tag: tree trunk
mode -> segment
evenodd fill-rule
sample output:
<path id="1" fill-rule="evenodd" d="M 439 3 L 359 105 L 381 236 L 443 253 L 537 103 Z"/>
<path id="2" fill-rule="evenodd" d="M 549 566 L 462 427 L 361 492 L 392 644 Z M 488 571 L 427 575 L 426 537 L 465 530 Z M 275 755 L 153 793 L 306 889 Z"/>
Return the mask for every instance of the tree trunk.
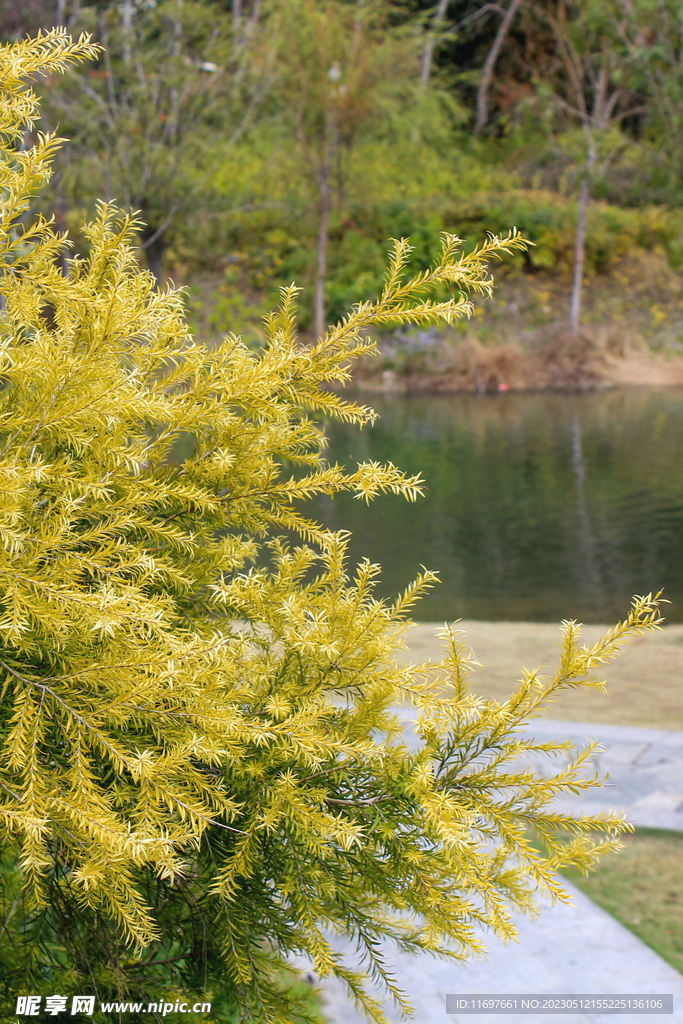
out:
<path id="1" fill-rule="evenodd" d="M 72 4 L 70 14 L 67 23 L 67 27 L 72 30 L 77 21 L 80 10 L 81 0 L 75 0 Z"/>
<path id="2" fill-rule="evenodd" d="M 254 0 L 249 20 L 250 30 L 253 31 L 256 27 L 260 18 L 261 4 L 261 0 Z"/>
<path id="3" fill-rule="evenodd" d="M 493 77 L 496 62 L 504 41 L 521 0 L 512 0 L 500 25 L 483 67 L 480 81 L 477 92 L 476 103 L 476 119 L 474 133 L 476 135 L 482 132 L 488 121 L 488 93 Z"/>
<path id="4" fill-rule="evenodd" d="M 421 70 L 421 83 L 424 87 L 428 84 L 431 73 L 432 62 L 436 39 L 436 34 L 438 27 L 445 15 L 450 0 L 440 0 L 433 19 L 432 25 L 427 35 L 425 47 L 423 54 Z"/>
<path id="5" fill-rule="evenodd" d="M 582 427 L 579 415 L 575 414 L 572 421 L 572 452 L 571 456 L 576 488 L 577 536 L 580 564 L 583 574 L 583 585 L 591 610 L 599 614 L 604 608 L 605 598 L 598 554 L 598 548 L 586 492 L 586 463 L 583 446 Z"/>
<path id="6" fill-rule="evenodd" d="M 65 229 L 65 209 L 66 203 L 63 197 L 58 191 L 53 201 L 53 211 L 56 233 L 62 233 Z M 69 271 L 68 248 L 65 246 L 58 251 L 55 261 L 64 277 L 68 277 Z"/>
<path id="7" fill-rule="evenodd" d="M 329 167 L 324 167 L 319 171 L 318 180 L 321 199 L 317 254 L 317 267 L 314 304 L 314 326 L 316 337 L 320 338 L 325 330 L 325 283 L 326 277 L 330 203 L 329 174 Z"/>
<path id="8" fill-rule="evenodd" d="M 163 269 L 163 258 L 166 246 L 164 236 L 160 234 L 155 239 L 153 230 L 147 226 L 143 234 L 143 248 L 145 251 L 149 270 L 155 278 L 158 289 L 164 282 Z M 146 238 L 151 240 L 147 242 L 145 240 Z"/>
<path id="9" fill-rule="evenodd" d="M 587 218 L 590 199 L 590 184 L 586 177 L 581 184 L 578 211 L 575 247 L 574 278 L 570 304 L 570 326 L 573 333 L 578 333 L 580 321 L 582 298 L 583 276 L 585 257 L 585 248 L 587 228 Z"/>
<path id="10" fill-rule="evenodd" d="M 124 0 L 121 10 L 123 35 L 123 58 L 125 63 L 130 63 L 132 56 L 131 37 L 132 33 L 133 11 L 133 5 L 132 0 Z"/>

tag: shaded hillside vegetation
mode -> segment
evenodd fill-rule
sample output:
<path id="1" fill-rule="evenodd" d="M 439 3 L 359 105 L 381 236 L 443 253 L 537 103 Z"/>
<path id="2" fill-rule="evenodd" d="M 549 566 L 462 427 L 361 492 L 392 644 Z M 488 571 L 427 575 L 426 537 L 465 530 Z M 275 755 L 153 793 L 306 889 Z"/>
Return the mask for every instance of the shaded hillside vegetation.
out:
<path id="1" fill-rule="evenodd" d="M 413 269 L 425 269 L 439 252 L 441 231 L 456 231 L 468 245 L 513 224 L 536 244 L 507 270 L 498 297 L 477 322 L 433 340 L 400 335 L 385 339 L 381 361 L 364 371 L 377 387 L 467 387 L 589 385 L 641 376 L 654 351 L 654 378 L 679 380 L 677 352 L 682 341 L 679 272 L 683 257 L 683 146 L 681 28 L 675 0 L 663 0 L 655 14 L 643 0 L 625 6 L 618 0 L 551 0 L 490 6 L 475 0 L 327 0 L 166 0 L 85 3 L 75 0 L 30 0 L 0 7 L 0 29 L 6 39 L 54 23 L 89 32 L 106 47 L 95 66 L 42 84 L 48 122 L 68 138 L 56 180 L 39 201 L 86 251 L 89 244 L 82 231 L 100 194 L 141 211 L 140 244 L 156 277 L 187 285 L 190 317 L 201 336 L 215 338 L 232 329 L 257 345 L 263 337 L 261 317 L 292 280 L 302 288 L 301 327 L 310 336 L 380 290 L 390 238 L 411 237 Z"/>

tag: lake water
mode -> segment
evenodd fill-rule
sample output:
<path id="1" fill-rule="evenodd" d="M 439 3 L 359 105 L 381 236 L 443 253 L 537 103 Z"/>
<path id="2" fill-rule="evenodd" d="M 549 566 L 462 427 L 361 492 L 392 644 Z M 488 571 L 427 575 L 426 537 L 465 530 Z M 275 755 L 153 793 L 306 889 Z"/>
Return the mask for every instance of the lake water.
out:
<path id="1" fill-rule="evenodd" d="M 429 490 L 415 505 L 395 496 L 382 496 L 368 506 L 346 495 L 316 501 L 316 515 L 332 528 L 352 530 L 351 561 L 367 556 L 384 567 L 379 596 L 394 596 L 424 566 L 439 571 L 441 582 L 415 609 L 416 620 L 465 619 L 555 621 L 569 616 L 585 622 L 609 622 L 625 615 L 632 595 L 659 590 L 672 602 L 664 611 L 669 621 L 683 621 L 683 392 L 676 390 L 636 390 L 578 394 L 528 394 L 366 399 L 381 415 L 376 426 L 362 430 L 331 424 L 329 459 L 349 466 L 364 459 L 390 460 L 409 473 L 421 472 Z"/>

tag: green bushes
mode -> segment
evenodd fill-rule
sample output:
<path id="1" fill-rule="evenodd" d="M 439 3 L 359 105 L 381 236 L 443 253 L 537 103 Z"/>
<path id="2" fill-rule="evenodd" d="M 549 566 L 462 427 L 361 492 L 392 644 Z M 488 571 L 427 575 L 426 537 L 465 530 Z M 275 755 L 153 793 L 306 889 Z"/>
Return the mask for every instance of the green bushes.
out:
<path id="1" fill-rule="evenodd" d="M 330 316 L 333 320 L 345 314 L 353 303 L 376 297 L 381 292 L 383 268 L 391 238 L 411 237 L 410 268 L 415 271 L 426 269 L 439 252 L 442 231 L 455 232 L 469 247 L 488 232 L 498 233 L 511 223 L 535 244 L 528 252 L 514 256 L 507 266 L 524 273 L 543 273 L 568 282 L 572 273 L 576 202 L 549 192 L 501 186 L 497 191 L 383 199 L 369 195 L 366 201 L 348 201 L 342 214 L 335 214 L 331 219 L 327 290 Z M 296 215 L 285 208 L 257 212 L 234 221 L 226 235 L 224 252 L 235 253 L 227 267 L 227 292 L 249 296 L 262 312 L 276 299 L 277 289 L 295 279 L 303 288 L 301 325 L 305 330 L 310 323 L 310 292 L 314 262 L 314 222 L 307 219 L 303 206 L 298 206 Z M 683 211 L 660 206 L 623 208 L 595 201 L 590 208 L 585 270 L 589 277 L 615 272 L 624 261 L 649 252 L 664 255 L 670 267 L 676 271 L 683 263 Z M 202 266 L 207 270 L 221 264 L 218 249 L 205 251 Z M 185 263 L 185 273 L 192 274 L 191 266 Z"/>

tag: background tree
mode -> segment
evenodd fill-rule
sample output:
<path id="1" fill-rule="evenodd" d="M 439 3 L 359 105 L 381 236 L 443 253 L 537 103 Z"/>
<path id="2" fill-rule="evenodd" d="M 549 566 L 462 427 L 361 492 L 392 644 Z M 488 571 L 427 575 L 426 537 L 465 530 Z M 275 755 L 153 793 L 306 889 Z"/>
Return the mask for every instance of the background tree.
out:
<path id="1" fill-rule="evenodd" d="M 542 88 L 563 118 L 578 121 L 581 143 L 578 174 L 579 192 L 574 257 L 574 268 L 569 321 L 572 332 L 577 334 L 580 324 L 589 205 L 595 177 L 603 174 L 628 142 L 618 128 L 620 123 L 640 109 L 632 101 L 632 94 L 624 77 L 626 57 L 611 14 L 606 7 L 582 1 L 570 3 L 560 0 L 557 4 L 547 9 L 546 14 L 555 39 L 557 64 L 554 81 L 544 80 Z M 571 131 L 556 137 L 556 142 L 571 159 L 576 151 L 577 139 Z"/>
<path id="2" fill-rule="evenodd" d="M 438 40 L 438 34 L 445 17 L 449 4 L 449 0 L 439 0 L 427 32 L 422 56 L 420 80 L 423 86 L 427 85 L 431 76 L 432 64 L 435 46 Z"/>
<path id="3" fill-rule="evenodd" d="M 238 37 L 228 15 L 215 5 L 172 0 L 158 5 L 137 5 L 130 0 L 121 7 L 112 4 L 98 14 L 87 7 L 80 12 L 79 22 L 106 46 L 98 65 L 84 73 L 71 72 L 66 86 L 54 79 L 47 98 L 52 117 L 70 137 L 70 153 L 61 188 L 72 199 L 93 201 L 102 194 L 142 213 L 144 220 L 142 245 L 157 282 L 163 279 L 163 258 L 173 221 L 195 207 L 211 175 L 247 128 L 270 82 L 267 66 L 255 58 L 257 18 L 251 17 L 248 31 L 240 24 Z"/>
<path id="4" fill-rule="evenodd" d="M 418 80 L 419 37 L 392 32 L 388 26 L 382 5 L 373 3 L 348 3 L 343 0 L 288 0 L 281 7 L 278 20 L 280 77 L 278 87 L 305 161 L 316 184 L 318 195 L 318 228 L 314 302 L 314 332 L 321 337 L 325 328 L 325 290 L 333 175 L 343 154 L 349 159 L 356 136 L 363 127 L 371 124 L 376 131 L 392 86 Z"/>
<path id="5" fill-rule="evenodd" d="M 488 119 L 488 98 L 496 64 L 502 48 L 520 4 L 521 0 L 511 0 L 507 8 L 503 10 L 503 16 L 481 71 L 481 78 L 477 89 L 476 108 L 476 117 L 474 129 L 474 135 L 480 134 L 486 126 Z"/>
<path id="6" fill-rule="evenodd" d="M 614 20 L 629 56 L 632 81 L 644 98 L 645 136 L 664 161 L 664 175 L 666 200 L 680 202 L 683 179 L 683 25 L 678 4 L 673 2 L 646 3 L 641 0 L 619 0 L 612 8 Z"/>
<path id="7" fill-rule="evenodd" d="M 377 1021 L 380 1007 L 324 936 L 330 928 L 350 936 L 402 1005 L 377 944 L 386 935 L 406 949 L 457 955 L 480 950 L 479 927 L 513 936 L 512 908 L 530 906 L 537 886 L 566 899 L 555 872 L 563 863 L 589 867 L 625 826 L 619 817 L 572 819 L 549 806 L 555 795 L 600 784 L 582 773 L 589 749 L 566 765 L 567 746 L 521 740 L 519 730 L 561 687 L 602 686 L 593 671 L 616 653 L 622 641 L 658 624 L 656 601 L 637 599 L 628 618 L 592 648 L 581 646 L 578 625 L 565 623 L 560 668 L 550 680 L 526 671 L 518 691 L 501 705 L 470 696 L 466 683 L 472 656 L 455 632 L 445 629 L 446 659 L 438 667 L 404 667 L 397 657 L 410 606 L 433 577 L 428 573 L 392 604 L 373 599 L 374 566 L 363 563 L 347 575 L 344 537 L 305 519 L 298 501 L 348 490 L 367 500 L 386 489 L 415 499 L 422 484 L 389 464 L 363 463 L 350 472 L 324 461 L 324 416 L 367 425 L 375 415 L 328 386 L 347 382 L 352 361 L 374 347 L 366 332 L 379 326 L 453 320 L 473 312 L 467 293 L 491 294 L 488 260 L 525 247 L 515 232 L 463 255 L 458 238 L 445 234 L 442 255 L 427 273 L 407 278 L 408 243 L 396 243 L 381 297 L 359 305 L 311 347 L 296 339 L 294 287 L 268 321 L 265 347 L 254 353 L 232 335 L 208 349 L 187 332 L 180 295 L 138 268 L 131 242 L 138 225 L 106 204 L 89 228 L 90 252 L 61 269 L 56 258 L 67 241 L 29 211 L 49 178 L 57 140 L 40 135 L 26 148 L 38 108 L 26 79 L 93 55 L 91 43 L 54 32 L 0 49 L 1 136 L 0 253 L 0 369 L 8 385 L 0 393 L 0 801 L 3 917 L 0 952 L 6 994 L 19 978 L 34 992 L 90 988 L 99 998 L 147 998 L 163 967 L 173 991 L 205 991 L 217 1008 L 211 1019 L 293 1022 L 296 1009 L 282 988 L 288 954 L 307 954 L 320 974 L 338 975 Z M 400 699 L 413 703 L 418 741 L 414 750 L 402 739 L 392 708 Z M 562 757 L 558 771 L 536 778 L 518 759 L 539 749 Z M 258 566 L 258 550 L 270 535 L 271 569 Z M 297 546 L 273 538 L 274 530 L 299 534 Z M 439 302 L 426 297 L 440 287 L 456 292 Z M 530 829 L 544 845 L 545 854 L 530 842 Z"/>

